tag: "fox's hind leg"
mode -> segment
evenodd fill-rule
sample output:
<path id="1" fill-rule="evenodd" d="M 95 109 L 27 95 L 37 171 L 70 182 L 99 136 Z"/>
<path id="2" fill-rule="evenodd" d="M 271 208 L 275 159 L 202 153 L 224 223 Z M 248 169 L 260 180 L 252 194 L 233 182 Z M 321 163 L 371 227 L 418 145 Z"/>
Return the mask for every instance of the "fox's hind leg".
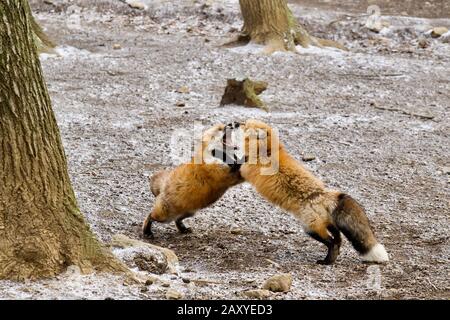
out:
<path id="1" fill-rule="evenodd" d="M 326 245 L 328 250 L 326 257 L 322 260 L 318 260 L 317 263 L 327 265 L 333 264 L 338 257 L 342 240 L 340 235 L 340 231 L 332 224 L 324 225 L 318 227 L 312 226 L 305 232 L 314 239 Z"/>
<path id="2" fill-rule="evenodd" d="M 189 213 L 185 215 L 177 219 L 176 219 L 175 223 L 177 228 L 180 233 L 192 233 L 192 229 L 190 227 L 186 227 L 184 223 L 183 222 L 184 219 L 190 217 L 194 215 L 193 213 Z"/>

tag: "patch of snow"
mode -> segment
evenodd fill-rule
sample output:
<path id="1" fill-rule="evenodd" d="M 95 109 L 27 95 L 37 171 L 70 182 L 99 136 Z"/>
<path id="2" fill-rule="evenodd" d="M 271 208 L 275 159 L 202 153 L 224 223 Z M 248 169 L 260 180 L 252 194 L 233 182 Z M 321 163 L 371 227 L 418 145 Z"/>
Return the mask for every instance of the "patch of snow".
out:
<path id="1" fill-rule="evenodd" d="M 296 46 L 297 51 L 301 54 L 307 54 L 316 55 L 327 56 L 337 58 L 343 57 L 341 56 L 348 54 L 347 52 L 336 48 L 328 47 L 324 47 L 322 48 L 314 46 L 309 46 L 308 48 L 304 48 L 301 46 Z"/>
<path id="2" fill-rule="evenodd" d="M 325 47 L 322 48 L 314 46 L 310 46 L 307 48 L 300 46 L 296 46 L 296 49 L 299 54 L 317 55 L 334 57 L 338 58 L 348 53 L 340 49 L 335 48 Z M 265 45 L 256 44 L 251 42 L 244 46 L 240 46 L 228 49 L 232 52 L 240 54 L 265 54 L 264 49 L 265 51 Z M 296 53 L 288 51 L 275 51 L 272 55 L 276 57 L 278 56 L 282 57 L 287 55 L 291 56 Z"/>
<path id="3" fill-rule="evenodd" d="M 264 45 L 256 44 L 251 42 L 244 46 L 240 46 L 228 49 L 232 52 L 242 54 L 262 54 L 265 47 Z"/>
<path id="4" fill-rule="evenodd" d="M 130 299 L 139 295 L 139 290 L 137 286 L 116 285 L 124 281 L 123 277 L 113 275 L 104 273 L 100 274 L 93 273 L 88 275 L 82 275 L 77 268 L 71 265 L 66 272 L 52 279 L 41 280 L 32 282 L 26 282 L 0 281 L 0 298 L 5 299 L 57 299 L 61 300 L 72 299 L 104 299 L 108 298 L 117 299 Z M 113 292 L 110 288 L 114 288 Z"/>
<path id="5" fill-rule="evenodd" d="M 63 57 L 67 57 L 82 56 L 86 57 L 92 55 L 96 55 L 84 49 L 79 49 L 72 46 L 59 46 L 54 49 L 55 53 L 41 53 L 40 56 L 41 61 L 43 61 L 50 58 Z"/>

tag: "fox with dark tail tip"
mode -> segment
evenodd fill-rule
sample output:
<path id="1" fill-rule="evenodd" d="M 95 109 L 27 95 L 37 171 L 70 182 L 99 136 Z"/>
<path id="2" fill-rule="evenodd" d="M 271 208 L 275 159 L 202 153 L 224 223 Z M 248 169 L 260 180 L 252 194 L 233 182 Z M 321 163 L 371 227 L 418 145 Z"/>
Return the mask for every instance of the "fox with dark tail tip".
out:
<path id="1" fill-rule="evenodd" d="M 268 200 L 289 212 L 299 219 L 306 233 L 316 240 L 326 245 L 328 251 L 326 257 L 317 263 L 324 264 L 333 264 L 338 257 L 341 245 L 341 233 L 348 239 L 364 261 L 379 263 L 387 262 L 389 258 L 384 246 L 378 242 L 372 230 L 364 209 L 358 202 L 349 195 L 340 191 L 327 189 L 324 184 L 289 154 L 280 142 L 276 131 L 263 122 L 255 120 L 248 120 L 236 130 L 242 130 L 242 147 L 245 158 L 245 162 L 240 169 L 241 176 L 255 187 L 258 192 Z M 263 172 L 273 165 L 275 160 L 277 170 L 271 173 Z"/>

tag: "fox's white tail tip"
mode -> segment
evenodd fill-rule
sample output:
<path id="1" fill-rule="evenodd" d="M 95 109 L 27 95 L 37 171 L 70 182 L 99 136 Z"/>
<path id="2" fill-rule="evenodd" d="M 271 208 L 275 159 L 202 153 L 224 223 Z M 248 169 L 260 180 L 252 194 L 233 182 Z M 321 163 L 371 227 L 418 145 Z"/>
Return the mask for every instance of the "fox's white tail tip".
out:
<path id="1" fill-rule="evenodd" d="M 369 262 L 384 263 L 389 261 L 388 253 L 386 251 L 383 245 L 379 243 L 378 243 L 370 249 L 370 251 L 365 254 L 361 256 L 361 259 L 366 262 Z"/>

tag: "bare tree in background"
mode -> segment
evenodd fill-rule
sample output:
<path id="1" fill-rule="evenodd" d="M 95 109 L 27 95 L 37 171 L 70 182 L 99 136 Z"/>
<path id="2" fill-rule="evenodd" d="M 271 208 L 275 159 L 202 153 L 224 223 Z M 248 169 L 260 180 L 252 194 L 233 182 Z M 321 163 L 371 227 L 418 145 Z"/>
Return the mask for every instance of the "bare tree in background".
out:
<path id="1" fill-rule="evenodd" d="M 321 47 L 326 46 L 335 47 L 346 51 L 344 46 L 334 41 L 325 39 L 321 39 L 311 36 L 293 15 L 287 4 L 286 0 L 239 0 L 241 11 L 244 21 L 242 33 L 236 43 L 247 43 L 250 41 L 260 44 L 266 45 L 269 52 L 283 50 L 295 51 L 295 46 L 298 45 L 305 47 L 312 45 Z"/>

